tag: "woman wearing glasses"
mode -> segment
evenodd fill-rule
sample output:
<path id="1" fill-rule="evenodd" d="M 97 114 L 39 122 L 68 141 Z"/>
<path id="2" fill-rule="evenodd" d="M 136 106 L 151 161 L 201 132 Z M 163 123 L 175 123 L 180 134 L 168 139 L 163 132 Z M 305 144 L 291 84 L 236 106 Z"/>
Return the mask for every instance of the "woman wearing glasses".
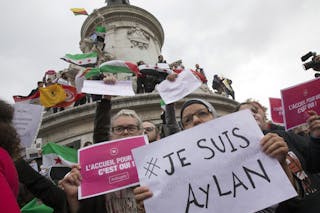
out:
<path id="1" fill-rule="evenodd" d="M 180 115 L 181 121 L 180 119 L 182 129 L 189 129 L 200 124 L 207 122 L 214 119 L 218 117 L 217 113 L 213 106 L 209 103 L 201 99 L 192 99 L 185 102 L 182 106 L 180 111 Z M 289 171 L 286 165 L 285 161 L 285 157 L 288 151 L 288 148 L 285 141 L 280 137 L 274 134 L 266 134 L 260 142 L 263 150 L 269 156 L 277 159 L 283 167 L 286 172 Z M 143 200 L 147 199 L 153 196 L 153 194 L 148 187 L 143 186 L 137 187 L 134 191 L 137 202 L 142 205 Z M 293 182 L 291 173 L 287 173 L 289 179 Z M 269 208 L 268 207 L 268 211 L 275 212 L 273 207 Z"/>

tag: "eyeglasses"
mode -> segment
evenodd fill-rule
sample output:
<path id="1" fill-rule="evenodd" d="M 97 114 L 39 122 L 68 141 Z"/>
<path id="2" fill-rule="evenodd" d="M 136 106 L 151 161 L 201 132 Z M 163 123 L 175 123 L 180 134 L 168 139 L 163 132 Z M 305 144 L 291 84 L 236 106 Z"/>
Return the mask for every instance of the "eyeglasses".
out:
<path id="1" fill-rule="evenodd" d="M 258 109 L 255 107 L 254 107 L 250 109 L 252 113 L 253 112 L 255 114 L 259 113 L 258 112 Z"/>
<path id="2" fill-rule="evenodd" d="M 182 121 L 183 126 L 187 126 L 191 125 L 193 121 L 193 117 L 196 116 L 201 120 L 203 120 L 207 118 L 211 115 L 211 111 L 210 113 L 207 109 L 201 109 L 192 114 L 190 114 L 182 118 L 181 123 Z"/>
<path id="3" fill-rule="evenodd" d="M 127 131 L 127 132 L 131 134 L 137 132 L 139 129 L 139 127 L 135 125 L 130 125 L 128 126 L 120 126 L 112 127 L 112 132 L 115 134 L 119 135 L 123 134 L 126 129 Z"/>
<path id="4" fill-rule="evenodd" d="M 152 127 L 145 127 L 144 130 L 146 132 L 151 132 L 156 128 Z"/>

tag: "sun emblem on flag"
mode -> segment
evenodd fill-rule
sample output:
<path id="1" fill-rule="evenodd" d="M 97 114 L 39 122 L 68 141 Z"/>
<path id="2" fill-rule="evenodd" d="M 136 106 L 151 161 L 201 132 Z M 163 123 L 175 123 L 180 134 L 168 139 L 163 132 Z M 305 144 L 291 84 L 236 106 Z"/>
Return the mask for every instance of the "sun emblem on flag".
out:
<path id="1" fill-rule="evenodd" d="M 65 102 L 69 102 L 74 100 L 75 96 L 74 95 L 71 91 L 67 90 L 65 90 L 66 96 Z"/>

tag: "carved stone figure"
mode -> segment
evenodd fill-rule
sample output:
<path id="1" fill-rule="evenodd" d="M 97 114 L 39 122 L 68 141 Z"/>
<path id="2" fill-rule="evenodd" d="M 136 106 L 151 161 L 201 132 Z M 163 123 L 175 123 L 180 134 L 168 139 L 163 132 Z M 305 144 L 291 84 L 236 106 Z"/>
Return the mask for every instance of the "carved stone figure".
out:
<path id="1" fill-rule="evenodd" d="M 131 27 L 127 32 L 127 36 L 130 41 L 133 45 L 134 47 L 138 47 L 141 49 L 148 49 L 150 41 L 150 37 L 147 33 L 137 26 L 133 26 L 135 27 Z"/>
<path id="2" fill-rule="evenodd" d="M 81 40 L 79 44 L 80 44 L 80 48 L 83 53 L 86 53 L 91 52 L 92 49 L 94 45 L 92 40 L 89 38 L 83 38 L 85 39 Z"/>
<path id="3" fill-rule="evenodd" d="M 93 14 L 96 14 L 98 21 L 100 18 L 100 22 L 103 23 L 105 22 L 105 17 L 98 11 L 100 10 L 94 9 L 93 12 Z"/>
<path id="4" fill-rule="evenodd" d="M 106 2 L 108 6 L 110 6 L 116 4 L 130 4 L 129 1 L 130 0 L 108 0 L 104 1 Z"/>

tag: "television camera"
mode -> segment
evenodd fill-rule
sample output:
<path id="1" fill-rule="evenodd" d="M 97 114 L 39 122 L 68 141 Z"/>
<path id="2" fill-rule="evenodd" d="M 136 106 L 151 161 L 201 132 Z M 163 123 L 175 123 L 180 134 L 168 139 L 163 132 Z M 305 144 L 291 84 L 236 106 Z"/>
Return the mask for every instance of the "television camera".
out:
<path id="1" fill-rule="evenodd" d="M 320 72 L 320 56 L 319 54 L 318 56 L 316 52 L 311 52 L 311 51 L 301 57 L 302 62 L 304 62 L 311 58 L 311 61 L 304 63 L 303 66 L 304 69 L 307 70 L 312 68 L 314 71 L 319 72 Z M 315 77 L 319 77 L 320 75 L 320 73 L 316 73 L 315 76 Z"/>

